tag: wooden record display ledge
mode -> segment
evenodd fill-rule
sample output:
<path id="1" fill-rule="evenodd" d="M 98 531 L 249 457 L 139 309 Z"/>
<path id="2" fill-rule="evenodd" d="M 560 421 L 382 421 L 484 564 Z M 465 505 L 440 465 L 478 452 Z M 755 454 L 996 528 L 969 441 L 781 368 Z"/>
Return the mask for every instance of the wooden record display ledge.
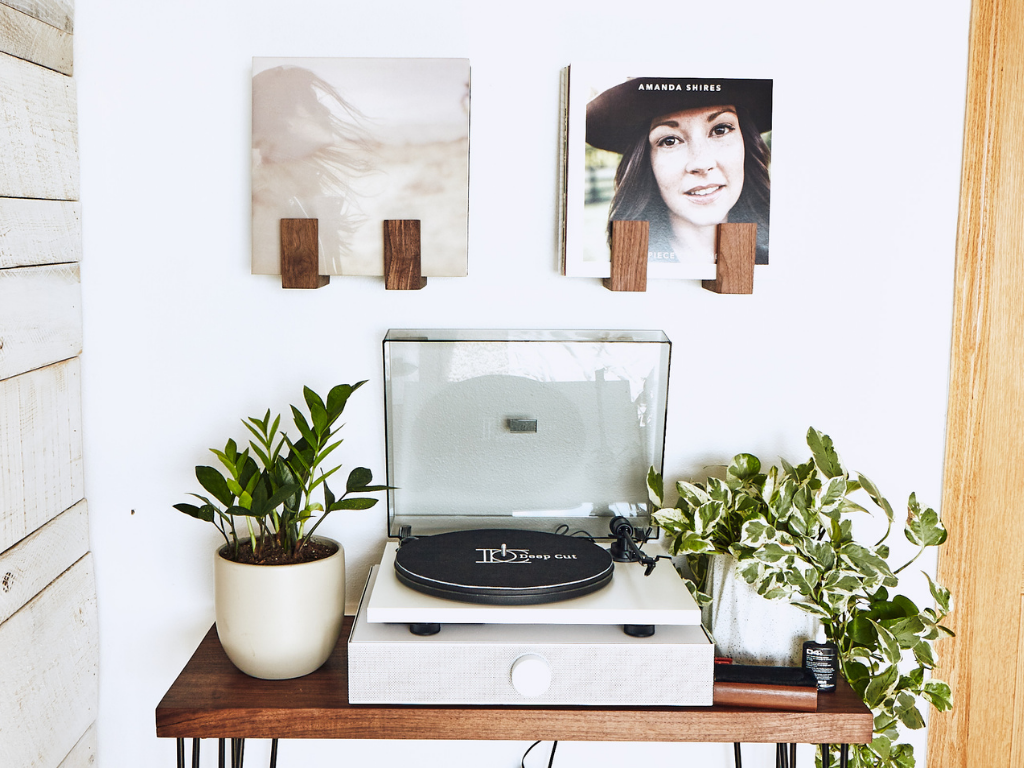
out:
<path id="1" fill-rule="evenodd" d="M 292 219 L 280 219 L 280 239 L 281 243 L 280 266 L 283 289 L 317 289 L 330 283 L 330 276 L 319 274 L 318 218 Z M 421 229 L 419 220 L 385 220 L 383 224 L 384 276 L 386 290 L 419 290 L 427 284 L 427 278 L 421 275 Z"/>
<path id="2" fill-rule="evenodd" d="M 751 294 L 753 290 L 753 280 L 756 255 L 757 223 L 722 223 L 716 227 L 716 279 L 702 281 L 702 287 L 718 294 Z M 603 280 L 604 286 L 610 290 L 640 292 L 646 291 L 649 235 L 649 221 L 615 220 L 611 222 L 610 263 L 611 276 Z"/>
<path id="3" fill-rule="evenodd" d="M 817 712 L 790 712 L 734 707 L 578 707 L 349 705 L 346 643 L 353 617 L 346 617 L 341 640 L 324 667 L 309 676 L 287 681 L 262 681 L 240 673 L 227 659 L 213 627 L 156 708 L 156 736 L 179 739 L 179 765 L 184 759 L 180 740 L 190 738 L 244 739 L 249 738 L 519 740 L 794 743 L 842 744 L 871 742 L 873 725 L 871 713 L 841 678 L 836 693 L 819 695 Z"/>

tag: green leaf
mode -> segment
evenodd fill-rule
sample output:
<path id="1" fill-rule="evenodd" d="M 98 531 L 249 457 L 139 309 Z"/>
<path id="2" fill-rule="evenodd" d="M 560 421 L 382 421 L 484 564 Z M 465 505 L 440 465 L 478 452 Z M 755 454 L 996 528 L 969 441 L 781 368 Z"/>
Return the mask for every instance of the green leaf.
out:
<path id="1" fill-rule="evenodd" d="M 229 458 L 225 452 L 212 448 L 209 450 L 217 456 L 222 465 L 230 471 L 234 471 L 234 460 Z"/>
<path id="2" fill-rule="evenodd" d="M 889 695 L 898 680 L 898 670 L 896 666 L 892 665 L 877 675 L 872 677 L 870 681 L 866 687 L 864 696 L 865 702 L 871 709 L 877 709 Z"/>
<path id="3" fill-rule="evenodd" d="M 913 649 L 927 630 L 926 626 L 919 614 L 886 622 L 881 622 L 895 637 L 901 648 L 906 649 Z"/>
<path id="4" fill-rule="evenodd" d="M 295 425 L 310 448 L 319 444 L 316 436 L 308 424 L 303 414 L 293 405 L 291 408 Z"/>
<path id="5" fill-rule="evenodd" d="M 826 435 L 812 427 L 807 432 L 806 440 L 814 458 L 814 463 L 827 478 L 843 477 L 846 473 L 838 454 L 834 450 L 832 440 Z"/>
<path id="6" fill-rule="evenodd" d="M 947 711 L 952 709 L 952 696 L 950 688 L 945 682 L 934 680 L 928 680 L 924 685 L 923 697 L 927 700 L 939 711 Z"/>
<path id="7" fill-rule="evenodd" d="M 357 467 L 351 471 L 347 479 L 346 488 L 347 492 L 355 492 L 369 485 L 372 481 L 372 473 L 370 469 L 363 467 Z"/>
<path id="8" fill-rule="evenodd" d="M 732 476 L 741 481 L 747 481 L 753 478 L 760 472 L 761 464 L 758 458 L 748 453 L 742 453 L 735 456 L 727 470 L 727 474 Z"/>
<path id="9" fill-rule="evenodd" d="M 851 542 L 842 545 L 839 551 L 842 559 L 870 580 L 880 585 L 895 586 L 899 581 L 892 573 L 884 559 L 868 548 Z"/>
<path id="10" fill-rule="evenodd" d="M 884 654 L 889 663 L 895 665 L 900 661 L 902 654 L 900 646 L 893 633 L 877 622 L 869 619 L 876 631 Z"/>
<path id="11" fill-rule="evenodd" d="M 824 487 L 818 500 L 822 512 L 827 514 L 838 509 L 841 501 L 844 499 L 847 492 L 847 485 L 845 476 L 831 478 Z"/>
<path id="12" fill-rule="evenodd" d="M 922 640 L 913 647 L 915 657 L 920 664 L 930 669 L 936 665 L 937 661 L 931 643 L 925 640 Z"/>
<path id="13" fill-rule="evenodd" d="M 845 677 L 853 689 L 862 697 L 865 689 L 870 679 L 870 671 L 868 667 L 860 662 L 856 661 L 847 661 L 844 665 Z"/>
<path id="14" fill-rule="evenodd" d="M 299 490 L 300 486 L 296 484 L 289 484 L 281 487 L 266 500 L 264 507 L 267 513 L 275 509 L 285 502 Z"/>
<path id="15" fill-rule="evenodd" d="M 318 394 L 307 386 L 303 386 L 303 393 L 304 399 L 310 411 L 312 418 L 314 410 L 322 413 L 324 418 L 324 423 L 326 423 L 327 411 L 325 404 Z M 318 429 L 319 433 L 323 429 Z"/>
<path id="16" fill-rule="evenodd" d="M 691 554 L 712 553 L 716 550 L 711 542 L 702 538 L 698 534 L 691 532 L 680 535 L 671 542 L 671 550 L 673 555 L 686 554 Z"/>
<path id="17" fill-rule="evenodd" d="M 858 473 L 857 478 L 861 486 L 868 494 L 872 501 L 884 511 L 889 522 L 894 521 L 894 513 L 891 506 L 887 500 L 883 497 L 878 489 L 872 481 L 862 474 Z"/>
<path id="18" fill-rule="evenodd" d="M 728 504 L 731 500 L 731 491 L 725 483 L 717 478 L 711 478 L 707 479 L 707 491 L 712 500 Z"/>
<path id="19" fill-rule="evenodd" d="M 792 604 L 797 608 L 825 620 L 831 620 L 834 616 L 834 612 L 826 609 L 814 603 L 806 602 L 797 602 Z"/>
<path id="20" fill-rule="evenodd" d="M 896 768 L 915 768 L 916 764 L 912 745 L 908 744 L 899 744 L 894 746 L 893 750 L 890 757 L 894 762 Z"/>
<path id="21" fill-rule="evenodd" d="M 848 581 L 840 582 L 841 576 L 844 572 L 833 570 L 836 563 L 836 557 L 834 549 L 826 542 L 809 541 L 805 546 L 805 551 L 814 563 L 820 566 L 822 571 L 828 573 L 830 579 L 825 582 L 833 587 L 841 583 L 847 585 L 852 583 Z M 857 585 L 853 585 L 854 590 Z"/>
<path id="22" fill-rule="evenodd" d="M 792 557 L 792 553 L 785 549 L 777 543 L 773 542 L 769 542 L 753 555 L 758 559 L 769 564 L 787 561 Z"/>
<path id="23" fill-rule="evenodd" d="M 737 569 L 742 578 L 749 584 L 753 584 L 762 578 L 764 571 L 764 565 L 752 559 L 738 562 Z"/>
<path id="24" fill-rule="evenodd" d="M 875 647 L 877 639 L 877 633 L 873 624 L 863 613 L 860 613 L 851 620 L 848 633 L 851 640 L 858 645 L 870 648 Z"/>
<path id="25" fill-rule="evenodd" d="M 911 695 L 905 692 L 901 692 L 897 697 L 894 712 L 903 724 L 910 729 L 919 729 L 925 726 L 924 718 L 917 707 L 915 698 Z"/>
<path id="26" fill-rule="evenodd" d="M 675 532 L 679 530 L 684 521 L 684 515 L 683 511 L 675 508 L 662 508 L 653 514 L 653 518 L 656 524 L 667 532 Z"/>
<path id="27" fill-rule="evenodd" d="M 684 583 L 699 607 L 703 608 L 711 604 L 712 600 L 710 596 L 700 591 L 696 584 L 694 584 L 690 579 L 684 579 Z"/>
<path id="28" fill-rule="evenodd" d="M 936 603 L 941 609 L 944 614 L 949 612 L 950 608 L 951 598 L 950 591 L 932 580 L 932 578 L 926 573 L 924 573 L 929 585 L 929 589 L 932 596 Z"/>
<path id="29" fill-rule="evenodd" d="M 703 505 L 696 510 L 695 517 L 695 532 L 705 537 L 709 537 L 714 533 L 716 526 L 725 513 L 725 508 L 724 504 L 718 501 L 712 501 Z"/>
<path id="30" fill-rule="evenodd" d="M 900 606 L 893 602 L 884 599 L 872 598 L 868 617 L 878 621 L 885 621 L 903 618 L 906 616 L 905 610 Z"/>
<path id="31" fill-rule="evenodd" d="M 251 501 L 249 507 L 251 511 L 251 516 L 264 516 L 270 512 L 270 510 L 267 505 L 268 495 L 266 484 L 262 482 L 256 484 L 251 496 Z"/>
<path id="32" fill-rule="evenodd" d="M 196 476 L 202 487 L 212 495 L 219 501 L 226 506 L 230 505 L 234 500 L 234 496 L 229 489 L 226 480 L 216 469 L 206 466 L 196 466 L 195 471 Z"/>
<path id="33" fill-rule="evenodd" d="M 340 384 L 331 389 L 328 395 L 326 406 L 328 412 L 333 419 L 336 419 L 343 411 L 350 396 L 361 386 L 367 382 L 363 380 L 354 385 Z"/>
<path id="34" fill-rule="evenodd" d="M 265 516 L 262 512 L 257 512 L 241 506 L 236 505 L 229 507 L 226 511 L 227 514 L 234 515 L 261 518 Z"/>
<path id="35" fill-rule="evenodd" d="M 756 518 L 747 521 L 742 525 L 740 533 L 740 543 L 747 547 L 758 549 L 776 538 L 777 532 L 775 528 L 769 525 L 767 521 L 762 518 Z"/>
<path id="36" fill-rule="evenodd" d="M 946 541 L 948 534 L 935 510 L 929 508 L 917 512 L 913 511 L 917 504 L 911 504 L 904 533 L 907 539 L 912 543 L 919 546 L 938 546 Z M 911 500 L 915 499 L 912 493 Z"/>
<path id="37" fill-rule="evenodd" d="M 655 508 L 660 508 L 664 506 L 664 491 L 663 478 L 652 465 L 648 472 L 647 479 L 648 495 L 651 502 Z"/>
<path id="38" fill-rule="evenodd" d="M 207 522 L 213 522 L 215 514 L 217 510 L 210 505 L 204 505 L 200 507 L 186 503 L 174 504 L 174 508 L 194 518 Z"/>
<path id="39" fill-rule="evenodd" d="M 870 749 L 884 761 L 888 760 L 891 752 L 891 740 L 884 736 L 876 736 L 870 744 Z"/>
<path id="40" fill-rule="evenodd" d="M 696 508 L 711 500 L 711 496 L 700 486 L 684 481 L 678 481 L 676 487 L 680 498 L 680 502 L 684 502 L 691 508 Z"/>
<path id="41" fill-rule="evenodd" d="M 364 498 L 358 497 L 356 498 L 342 498 L 329 507 L 328 511 L 341 510 L 364 510 L 373 507 L 379 500 L 372 498 Z"/>
<path id="42" fill-rule="evenodd" d="M 892 603 L 897 606 L 903 611 L 902 615 L 907 617 L 920 615 L 920 611 L 915 603 L 904 595 L 897 595 L 892 598 Z"/>

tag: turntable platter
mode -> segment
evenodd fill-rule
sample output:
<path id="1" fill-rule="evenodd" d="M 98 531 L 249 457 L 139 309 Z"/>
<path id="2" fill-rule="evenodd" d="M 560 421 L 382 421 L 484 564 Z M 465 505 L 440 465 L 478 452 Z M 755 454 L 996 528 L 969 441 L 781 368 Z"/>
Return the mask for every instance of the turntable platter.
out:
<path id="1" fill-rule="evenodd" d="M 499 605 L 527 605 L 555 602 L 588 594 L 602 588 L 611 581 L 614 565 L 610 552 L 588 539 L 537 531 L 504 529 L 458 531 L 404 541 L 396 553 L 395 569 L 398 579 L 411 588 L 430 595 L 464 602 Z"/>

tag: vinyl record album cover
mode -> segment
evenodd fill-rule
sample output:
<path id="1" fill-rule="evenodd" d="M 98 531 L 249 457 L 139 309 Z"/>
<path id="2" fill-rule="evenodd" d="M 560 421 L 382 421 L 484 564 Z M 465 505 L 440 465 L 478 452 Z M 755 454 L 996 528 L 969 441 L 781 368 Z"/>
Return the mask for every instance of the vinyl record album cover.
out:
<path id="1" fill-rule="evenodd" d="M 463 276 L 467 274 L 470 87 L 470 68 L 468 59 L 258 58 L 253 59 L 252 172 L 252 273 L 279 274 L 281 218 L 318 218 L 320 275 L 383 275 L 383 221 L 390 219 L 420 219 L 422 275 L 427 276 Z"/>
<path id="2" fill-rule="evenodd" d="M 657 68 L 575 64 L 563 71 L 563 196 L 560 220 L 564 274 L 571 276 L 608 277 L 610 273 L 609 236 L 610 220 L 649 220 L 648 277 L 715 278 L 715 234 L 718 223 L 752 222 L 758 224 L 757 264 L 768 264 L 770 209 L 770 154 L 772 119 L 772 80 L 684 77 Z"/>

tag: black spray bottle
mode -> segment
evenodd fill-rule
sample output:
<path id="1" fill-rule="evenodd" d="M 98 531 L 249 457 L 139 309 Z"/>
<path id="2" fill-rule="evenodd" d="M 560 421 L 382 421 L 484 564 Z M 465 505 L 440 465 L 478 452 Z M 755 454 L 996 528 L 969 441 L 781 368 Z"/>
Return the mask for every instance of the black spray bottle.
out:
<path id="1" fill-rule="evenodd" d="M 808 641 L 803 644 L 803 659 L 802 666 L 811 670 L 817 680 L 819 692 L 830 692 L 835 690 L 839 669 L 838 648 L 836 644 L 826 639 L 824 626 L 820 626 L 815 641 Z"/>

